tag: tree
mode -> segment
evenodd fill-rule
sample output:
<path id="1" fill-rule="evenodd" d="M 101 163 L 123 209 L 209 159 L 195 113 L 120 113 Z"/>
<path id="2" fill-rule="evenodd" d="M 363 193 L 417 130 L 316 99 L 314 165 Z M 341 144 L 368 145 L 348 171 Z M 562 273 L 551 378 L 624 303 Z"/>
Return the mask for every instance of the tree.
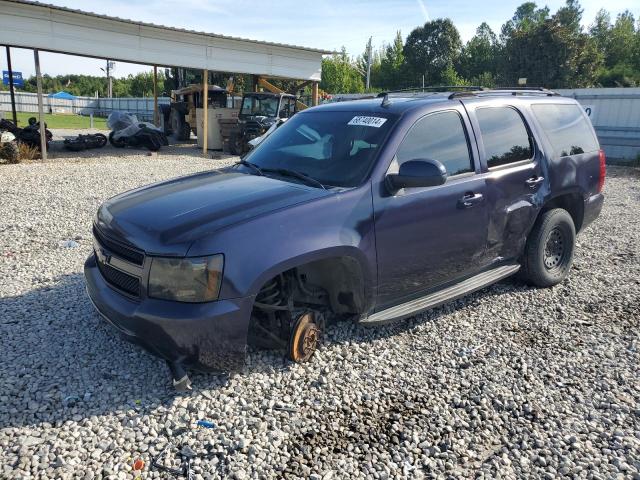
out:
<path id="1" fill-rule="evenodd" d="M 399 30 L 392 44 L 383 47 L 384 52 L 381 56 L 380 69 L 376 85 L 383 89 L 392 90 L 407 87 L 407 76 L 404 70 L 405 64 L 405 59 L 403 51 L 404 46 L 402 36 Z"/>
<path id="2" fill-rule="evenodd" d="M 582 28 L 581 23 L 583 10 L 577 0 L 567 0 L 565 6 L 558 9 L 554 17 L 556 18 L 559 24 L 575 34 L 579 34 L 582 33 Z"/>
<path id="3" fill-rule="evenodd" d="M 543 20 L 535 24 L 526 21 L 511 31 L 505 39 L 502 72 L 505 82 L 515 84 L 518 78 L 526 77 L 529 85 L 563 88 L 591 86 L 596 83 L 597 70 L 602 63 L 602 55 L 598 52 L 595 42 L 582 32 L 579 24 L 581 12 L 579 4 L 572 0 L 568 0 L 567 5 L 552 17 Z"/>
<path id="4" fill-rule="evenodd" d="M 475 36 L 471 38 L 463 48 L 458 62 L 457 69 L 461 76 L 467 79 L 478 78 L 482 77 L 486 79 L 488 73 L 491 77 L 495 76 L 497 69 L 497 59 L 499 52 L 499 46 L 497 37 L 487 23 L 485 21 L 477 28 Z"/>
<path id="5" fill-rule="evenodd" d="M 637 39 L 635 28 L 635 22 L 633 14 L 627 10 L 617 16 L 616 20 L 609 32 L 609 39 L 607 43 L 605 57 L 605 63 L 609 68 L 619 64 L 631 64 Z"/>
<path id="6" fill-rule="evenodd" d="M 596 46 L 604 56 L 607 48 L 611 26 L 611 18 L 609 12 L 604 9 L 600 9 L 597 13 L 594 22 L 589 29 L 589 33 Z"/>
<path id="7" fill-rule="evenodd" d="M 416 83 L 420 82 L 423 75 L 427 84 L 434 85 L 442 82 L 445 70 L 457 61 L 462 46 L 459 33 L 450 19 L 437 19 L 426 23 L 421 27 L 414 29 L 409 35 L 403 50 L 407 67 Z"/>
<path id="8" fill-rule="evenodd" d="M 550 12 L 548 7 L 538 9 L 536 2 L 525 2 L 518 7 L 513 17 L 502 26 L 501 33 L 503 41 L 511 35 L 515 30 L 526 32 L 538 26 L 548 18 Z"/>
<path id="9" fill-rule="evenodd" d="M 360 93 L 364 91 L 364 83 L 360 73 L 347 54 L 346 50 L 343 46 L 341 52 L 328 58 L 324 58 L 322 62 L 322 77 L 320 87 L 324 90 L 330 93 Z"/>
<path id="10" fill-rule="evenodd" d="M 129 75 L 127 78 L 130 84 L 130 95 L 133 97 L 146 97 L 153 96 L 153 72 L 142 72 L 135 75 Z M 158 72 L 158 92 L 162 92 L 164 89 L 164 76 L 162 72 Z"/>
<path id="11" fill-rule="evenodd" d="M 469 82 L 460 76 L 457 72 L 452 63 L 449 63 L 442 72 L 440 79 L 440 84 L 444 86 L 461 85 L 468 85 Z"/>
<path id="12" fill-rule="evenodd" d="M 589 30 L 591 40 L 604 60 L 604 65 L 599 69 L 597 83 L 602 86 L 609 87 L 631 87 L 640 85 L 640 26 L 636 29 L 633 15 L 627 11 L 619 15 L 612 26 L 610 14 L 603 9 L 598 12 L 594 21 Z"/>

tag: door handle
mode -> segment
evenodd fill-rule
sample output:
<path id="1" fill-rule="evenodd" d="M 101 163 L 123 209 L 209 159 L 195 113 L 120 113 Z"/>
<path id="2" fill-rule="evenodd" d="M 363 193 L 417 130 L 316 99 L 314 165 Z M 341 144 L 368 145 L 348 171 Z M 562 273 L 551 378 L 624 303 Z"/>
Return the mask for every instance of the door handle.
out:
<path id="1" fill-rule="evenodd" d="M 544 177 L 540 176 L 535 176 L 526 180 L 525 183 L 531 188 L 535 188 L 541 184 L 544 180 Z"/>
<path id="2" fill-rule="evenodd" d="M 467 192 L 459 201 L 458 203 L 461 208 L 470 208 L 474 206 L 483 201 L 483 195 L 479 193 Z"/>

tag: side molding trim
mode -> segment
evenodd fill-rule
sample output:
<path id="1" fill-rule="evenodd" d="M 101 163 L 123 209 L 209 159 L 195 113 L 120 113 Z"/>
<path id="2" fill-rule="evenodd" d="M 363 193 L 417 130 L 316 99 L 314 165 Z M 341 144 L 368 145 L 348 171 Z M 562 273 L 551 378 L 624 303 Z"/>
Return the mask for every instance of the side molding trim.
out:
<path id="1" fill-rule="evenodd" d="M 520 264 L 510 264 L 497 267 L 474 276 L 454 285 L 448 287 L 402 304 L 377 312 L 361 320 L 360 323 L 368 326 L 378 325 L 408 317 L 443 304 L 461 297 L 483 288 L 511 275 L 515 274 L 520 268 Z"/>

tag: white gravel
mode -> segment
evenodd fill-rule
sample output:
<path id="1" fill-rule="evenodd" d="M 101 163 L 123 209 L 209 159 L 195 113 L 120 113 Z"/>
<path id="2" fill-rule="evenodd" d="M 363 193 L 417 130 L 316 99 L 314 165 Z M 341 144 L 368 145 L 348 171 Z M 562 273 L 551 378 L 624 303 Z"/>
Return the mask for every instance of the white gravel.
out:
<path id="1" fill-rule="evenodd" d="M 328 332 L 326 343 L 308 365 L 292 365 L 276 353 L 253 352 L 245 372 L 231 376 L 193 375 L 194 393 L 177 396 L 170 387 L 165 363 L 120 339 L 95 313 L 84 292 L 82 264 L 91 251 L 90 225 L 97 206 L 107 197 L 137 185 L 229 164 L 234 159 L 210 160 L 194 157 L 193 146 L 165 149 L 157 158 L 118 150 L 119 157 L 76 158 L 62 153 L 47 163 L 0 166 L 0 478 L 133 478 L 132 463 L 138 457 L 146 462 L 141 478 L 169 478 L 150 468 L 150 458 L 170 440 L 178 446 L 189 445 L 198 455 L 193 464 L 195 478 L 431 478 L 506 477 L 640 478 L 640 171 L 610 167 L 604 211 L 599 221 L 580 235 L 574 272 L 564 284 L 544 291 L 510 280 L 406 322 L 373 330 L 342 323 Z M 199 418 L 214 422 L 215 429 L 196 427 Z"/>

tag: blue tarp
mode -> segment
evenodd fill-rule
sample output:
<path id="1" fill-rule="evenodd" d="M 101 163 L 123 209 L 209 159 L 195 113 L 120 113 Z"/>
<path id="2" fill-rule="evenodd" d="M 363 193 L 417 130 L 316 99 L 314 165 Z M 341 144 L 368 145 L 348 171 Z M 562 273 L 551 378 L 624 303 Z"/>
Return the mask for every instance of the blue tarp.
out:
<path id="1" fill-rule="evenodd" d="M 47 95 L 52 98 L 63 99 L 70 100 L 74 100 L 76 96 L 74 96 L 69 93 L 64 91 L 61 91 L 56 93 L 51 94 Z"/>

